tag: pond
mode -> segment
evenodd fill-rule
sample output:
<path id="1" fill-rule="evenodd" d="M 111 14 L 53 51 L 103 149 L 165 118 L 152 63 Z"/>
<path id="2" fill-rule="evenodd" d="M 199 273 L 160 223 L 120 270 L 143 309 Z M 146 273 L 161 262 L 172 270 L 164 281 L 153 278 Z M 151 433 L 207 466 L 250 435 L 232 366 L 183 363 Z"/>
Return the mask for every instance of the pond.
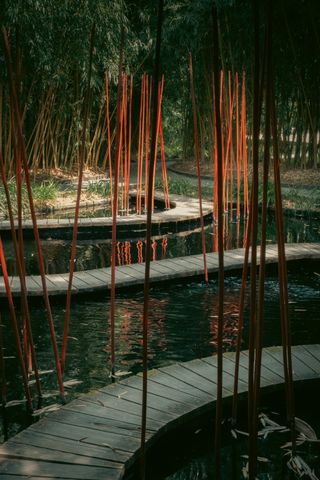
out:
<path id="1" fill-rule="evenodd" d="M 210 355 L 216 351 L 217 313 L 217 280 L 212 280 L 209 284 L 195 283 L 168 286 L 167 288 L 152 288 L 150 293 L 149 368 L 162 366 L 179 361 L 185 361 Z M 67 390 L 69 399 L 83 392 L 109 384 L 110 378 L 109 318 L 110 303 L 108 298 L 97 300 L 78 300 L 73 303 L 71 310 L 71 323 L 65 380 L 71 382 Z M 319 315 L 320 303 L 320 286 L 319 265 L 314 263 L 310 269 L 296 270 L 289 273 L 289 306 L 292 325 L 293 344 L 320 343 Z M 119 294 L 116 301 L 116 371 L 120 379 L 123 374 L 134 374 L 142 370 L 141 322 L 143 303 L 143 293 L 138 291 Z M 42 372 L 42 382 L 44 394 L 43 406 L 57 402 L 57 389 L 53 358 L 46 319 L 41 306 L 34 305 L 30 308 L 39 366 Z M 23 399 L 23 393 L 12 335 L 7 311 L 3 310 L 2 316 L 7 385 L 7 398 L 9 402 Z M 276 277 L 270 276 L 266 281 L 265 321 L 263 342 L 265 346 L 276 345 L 281 342 L 279 312 L 278 283 Z M 240 282 L 239 277 L 227 277 L 226 282 L 224 344 L 224 350 L 234 350 L 237 333 L 237 322 Z M 13 435 L 32 421 L 26 414 L 24 404 L 9 403 L 2 413 L 1 440 Z M 53 303 L 53 313 L 59 345 L 61 343 L 64 317 L 64 305 Z M 244 338 L 247 337 L 247 317 L 246 315 Z M 244 340 L 242 348 L 247 348 L 247 344 Z"/>

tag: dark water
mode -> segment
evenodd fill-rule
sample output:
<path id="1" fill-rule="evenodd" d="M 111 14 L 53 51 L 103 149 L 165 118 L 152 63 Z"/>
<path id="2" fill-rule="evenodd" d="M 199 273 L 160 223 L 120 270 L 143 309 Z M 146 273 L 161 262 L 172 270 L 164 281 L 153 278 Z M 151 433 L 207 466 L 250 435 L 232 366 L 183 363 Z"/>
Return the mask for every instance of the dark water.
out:
<path id="1" fill-rule="evenodd" d="M 207 480 L 215 478 L 214 422 L 213 417 L 200 421 L 196 427 L 190 428 L 186 431 L 176 433 L 174 439 L 166 439 L 166 444 L 157 446 L 157 456 L 153 451 L 148 466 L 148 478 L 155 480 Z M 293 480 L 299 478 L 311 478 L 308 475 L 295 475 L 286 463 L 290 460 L 289 448 L 285 445 L 291 441 L 290 432 L 285 431 L 286 419 L 285 415 L 283 394 L 267 394 L 261 397 L 261 407 L 263 417 L 259 423 L 257 475 L 258 480 Z M 224 412 L 227 419 L 222 428 L 221 469 L 221 478 L 225 480 L 230 479 L 238 480 L 247 478 L 248 468 L 248 439 L 247 435 L 237 432 L 237 440 L 232 435 L 229 419 L 229 412 Z M 317 414 L 320 389 L 320 382 L 295 390 L 295 408 L 296 416 L 311 426 L 319 439 L 320 433 L 320 420 Z M 296 448 L 300 464 L 304 462 L 317 476 L 313 478 L 319 478 L 320 472 L 320 459 L 318 444 L 305 442 Z M 239 423 L 237 429 L 243 432 L 247 432 L 246 411 L 246 402 L 239 403 Z M 274 431 L 267 434 L 263 433 L 264 424 L 270 420 L 283 428 L 284 432 Z M 167 462 L 165 466 L 159 461 L 159 457 L 166 458 Z M 163 451 L 158 451 L 161 446 Z"/>
<path id="2" fill-rule="evenodd" d="M 175 234 L 171 234 L 161 237 L 154 237 L 152 242 L 153 252 L 153 260 L 201 253 L 201 232 L 197 230 Z M 76 270 L 85 270 L 110 266 L 111 248 L 110 239 L 104 240 L 77 241 L 77 249 Z M 43 240 L 42 245 L 47 273 L 63 273 L 68 271 L 71 251 L 71 242 L 61 240 Z M 320 225 L 318 221 L 293 218 L 285 218 L 286 242 L 320 242 Z M 121 265 L 144 261 L 145 243 L 144 239 L 136 240 L 120 240 L 117 244 L 117 264 Z M 244 221 L 229 221 L 225 226 L 225 249 L 243 247 Z M 27 272 L 34 275 L 39 273 L 35 243 L 29 239 L 25 244 L 25 257 Z M 4 246 L 9 274 L 16 275 L 18 274 L 11 241 L 5 241 Z M 206 229 L 206 245 L 207 251 L 215 251 L 217 247 L 217 233 L 215 227 L 209 225 Z M 276 239 L 276 230 L 273 215 L 270 213 L 268 223 L 268 242 L 273 243 Z"/>
<path id="3" fill-rule="evenodd" d="M 166 289 L 151 289 L 150 296 L 149 353 L 149 368 L 157 367 L 180 361 L 185 361 L 209 355 L 216 351 L 217 311 L 217 283 L 213 280 L 208 286 L 199 283 L 170 286 Z M 68 389 L 68 395 L 70 399 L 82 392 L 110 383 L 109 310 L 109 300 L 90 300 L 82 301 L 78 299 L 71 308 L 71 323 L 65 380 L 75 380 L 81 382 Z M 289 286 L 290 314 L 294 344 L 320 343 L 319 313 L 320 307 L 320 287 L 319 264 L 315 264 L 312 269 L 289 273 Z M 138 373 L 142 366 L 142 336 L 141 325 L 143 298 L 142 292 L 132 292 L 128 295 L 118 295 L 116 307 L 116 370 L 121 376 L 123 372 Z M 6 375 L 7 401 L 23 400 L 23 393 L 12 335 L 7 311 L 3 310 L 2 314 Z M 265 346 L 276 345 L 281 342 L 280 331 L 278 291 L 278 283 L 276 277 L 271 277 L 266 280 L 265 324 L 263 341 Z M 35 306 L 31 307 L 31 314 L 39 366 L 42 371 L 54 370 L 54 364 L 47 324 L 43 308 Z M 237 333 L 237 319 L 240 279 L 236 277 L 228 277 L 226 283 L 224 350 L 234 350 Z M 14 406 L 9 403 L 3 414 L 4 423 L 0 432 L 2 441 L 6 435 L 11 436 L 29 423 L 30 419 L 26 416 L 24 404 Z M 57 389 L 54 371 L 42 374 L 43 390 L 46 397 L 43 406 L 57 402 Z M 59 344 L 61 343 L 64 315 L 64 305 L 56 304 L 52 308 Z M 246 317 L 243 348 L 247 348 L 247 319 Z"/>

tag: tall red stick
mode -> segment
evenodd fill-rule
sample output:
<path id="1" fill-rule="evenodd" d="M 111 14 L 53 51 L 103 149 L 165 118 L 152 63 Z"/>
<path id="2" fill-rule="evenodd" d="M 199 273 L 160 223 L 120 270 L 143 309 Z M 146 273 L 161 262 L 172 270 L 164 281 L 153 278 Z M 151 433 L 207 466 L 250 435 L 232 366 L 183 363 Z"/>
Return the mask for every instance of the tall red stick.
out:
<path id="1" fill-rule="evenodd" d="M 43 256 L 39 234 L 37 224 L 30 178 L 27 158 L 26 145 L 24 139 L 22 127 L 22 122 L 19 109 L 17 95 L 13 78 L 11 54 L 10 47 L 5 27 L 2 27 L 2 33 L 4 45 L 4 50 L 8 74 L 9 79 L 10 91 L 12 99 L 12 104 L 14 109 L 16 133 L 19 146 L 21 153 L 22 161 L 24 169 L 26 184 L 33 227 L 33 231 L 35 239 L 37 250 L 40 274 L 41 278 L 44 300 L 47 316 L 54 356 L 58 383 L 62 400 L 64 401 L 64 388 L 63 384 L 58 351 L 54 326 L 46 281 Z"/>
<path id="2" fill-rule="evenodd" d="M 197 170 L 198 186 L 199 204 L 200 217 L 201 231 L 202 249 L 204 268 L 204 273 L 205 281 L 208 282 L 208 273 L 206 259 L 206 245 L 205 238 L 204 223 L 202 203 L 202 192 L 201 179 L 200 162 L 199 147 L 198 132 L 197 113 L 197 109 L 195 93 L 194 80 L 193 74 L 192 57 L 190 53 L 189 58 L 189 66 L 190 80 L 191 96 L 193 113 L 193 117 L 194 147 L 195 155 Z"/>
<path id="3" fill-rule="evenodd" d="M 85 98 L 84 113 L 81 147 L 79 158 L 79 171 L 76 202 L 73 229 L 71 253 L 69 264 L 69 274 L 67 294 L 65 314 L 64 324 L 63 339 L 61 355 L 61 373 L 64 373 L 67 350 L 69 327 L 71 303 L 71 298 L 73 277 L 76 259 L 76 252 L 78 229 L 78 224 L 81 195 L 83 175 L 83 170 L 85 161 L 86 149 L 86 138 L 89 109 L 90 91 L 92 67 L 93 53 L 95 30 L 95 25 L 91 28 L 88 73 L 88 78 L 87 89 Z"/>

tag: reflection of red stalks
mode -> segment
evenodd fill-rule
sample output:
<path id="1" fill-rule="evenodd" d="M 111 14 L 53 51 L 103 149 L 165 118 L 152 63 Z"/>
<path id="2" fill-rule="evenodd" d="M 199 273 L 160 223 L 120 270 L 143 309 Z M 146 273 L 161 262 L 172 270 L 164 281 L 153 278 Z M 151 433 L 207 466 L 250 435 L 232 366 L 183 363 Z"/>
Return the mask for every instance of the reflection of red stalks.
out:
<path id="1" fill-rule="evenodd" d="M 222 338 L 223 348 L 224 351 L 228 350 L 233 347 L 237 344 L 238 331 L 237 320 L 237 316 L 234 311 L 224 312 L 223 340 Z M 210 343 L 215 349 L 217 349 L 218 341 L 218 327 L 217 323 L 218 315 L 211 315 L 212 321 L 210 325 L 211 340 Z"/>
<path id="2" fill-rule="evenodd" d="M 136 244 L 138 253 L 138 263 L 143 263 L 143 242 L 140 240 L 138 240 Z"/>
<path id="3" fill-rule="evenodd" d="M 167 247 L 168 241 L 167 237 L 164 237 L 162 240 L 162 258 L 165 258 L 166 257 Z"/>
<path id="4" fill-rule="evenodd" d="M 125 263 L 128 265 L 132 264 L 131 263 L 131 245 L 130 241 L 126 241 L 124 246 L 125 252 Z"/>
<path id="5" fill-rule="evenodd" d="M 152 242 L 152 246 L 153 256 L 152 260 L 155 261 L 157 256 L 157 244 L 156 240 L 153 240 Z"/>
<path id="6" fill-rule="evenodd" d="M 117 242 L 117 255 L 118 265 L 122 265 L 121 256 L 121 243 L 119 242 Z"/>

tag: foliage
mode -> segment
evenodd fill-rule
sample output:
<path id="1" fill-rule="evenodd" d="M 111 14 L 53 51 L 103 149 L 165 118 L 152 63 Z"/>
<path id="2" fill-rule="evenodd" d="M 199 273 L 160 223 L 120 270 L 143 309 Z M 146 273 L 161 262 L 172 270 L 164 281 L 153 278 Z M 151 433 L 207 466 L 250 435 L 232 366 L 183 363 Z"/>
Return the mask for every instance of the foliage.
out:
<path id="1" fill-rule="evenodd" d="M 40 211 L 46 208 L 49 204 L 54 202 L 58 195 L 60 188 L 57 182 L 50 180 L 51 181 L 36 182 L 32 184 L 32 191 L 35 208 Z M 16 184 L 14 177 L 8 181 L 8 186 L 11 202 L 13 212 L 14 216 L 18 214 Z M 0 216 L 3 218 L 9 218 L 6 198 L 3 184 L 0 187 Z M 28 215 L 30 211 L 29 208 L 29 203 L 27 190 L 25 184 L 23 184 L 21 189 L 22 197 L 22 211 L 23 215 Z"/>
<path id="2" fill-rule="evenodd" d="M 75 162 L 79 144 L 84 93 L 87 75 L 90 29 L 96 24 L 88 145 L 92 141 L 94 130 L 104 98 L 104 73 L 108 72 L 111 78 L 111 112 L 115 105 L 121 26 L 125 33 L 124 70 L 134 74 L 133 118 L 137 124 L 140 76 L 143 72 L 152 73 L 153 69 L 157 6 L 157 2 L 125 0 L 14 0 L 3 0 L 0 15 L 1 24 L 8 27 L 15 64 L 21 58 L 20 81 L 21 104 L 24 108 L 26 138 L 34 141 L 33 133 L 38 120 L 42 122 L 41 111 L 51 115 L 50 126 L 56 139 L 63 147 L 70 142 L 69 155 Z M 320 127 L 320 86 L 319 51 L 320 11 L 317 0 L 284 0 L 274 3 L 273 54 L 280 132 L 283 137 L 283 148 L 288 163 L 300 163 L 306 166 L 318 164 L 319 150 L 316 135 Z M 175 0 L 165 3 L 162 48 L 162 70 L 165 75 L 163 121 L 165 138 L 170 152 L 190 152 L 192 144 L 192 129 L 188 71 L 188 53 L 192 52 L 199 110 L 204 141 L 208 142 L 212 112 L 212 39 L 211 0 Z M 247 71 L 248 112 L 251 112 L 251 78 L 253 55 L 252 1 L 247 0 L 218 0 L 220 28 L 221 60 L 224 71 Z M 3 129 L 0 133 L 3 145 L 9 135 L 6 130 L 8 97 L 6 69 L 0 68 L 0 99 L 2 84 L 4 88 L 4 99 L 1 108 Z M 51 163 L 65 163 L 66 167 L 70 166 L 62 146 L 60 151 L 46 153 L 54 158 Z M 264 36 L 267 0 L 260 2 L 261 44 Z M 289 139 L 295 131 L 297 147 L 293 149 Z M 303 135 L 310 133 L 310 142 L 303 148 Z M 104 146 L 97 156 L 97 162 L 102 162 Z M 1 67 L 4 60 L 0 54 Z M 37 140 L 41 145 L 41 134 Z M 37 150 L 32 154 L 38 158 Z M 250 114 L 247 121 L 250 127 Z"/>
<path id="3" fill-rule="evenodd" d="M 87 189 L 88 194 L 94 194 L 98 195 L 102 197 L 109 197 L 110 195 L 110 183 L 106 181 L 102 180 L 98 181 L 95 181 L 89 182 Z"/>

